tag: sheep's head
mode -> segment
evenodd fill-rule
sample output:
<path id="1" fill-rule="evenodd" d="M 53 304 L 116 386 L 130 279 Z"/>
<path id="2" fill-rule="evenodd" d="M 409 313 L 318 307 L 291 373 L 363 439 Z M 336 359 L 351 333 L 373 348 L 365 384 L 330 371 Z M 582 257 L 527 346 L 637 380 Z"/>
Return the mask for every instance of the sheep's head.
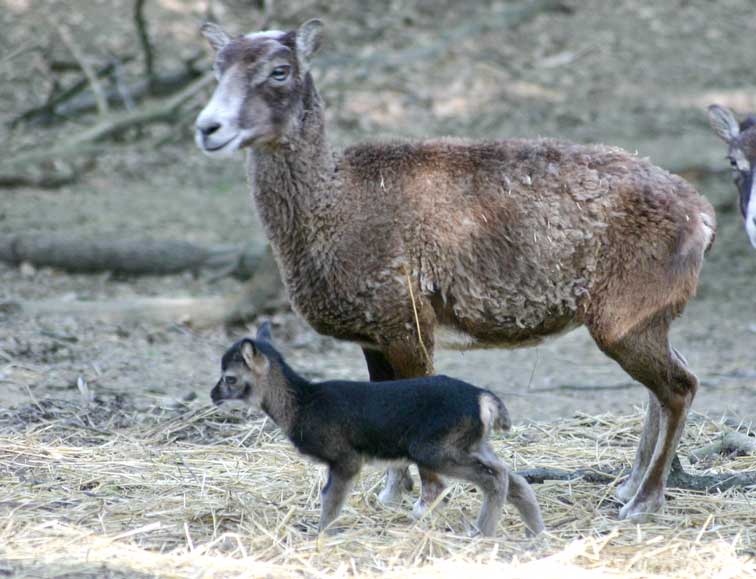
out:
<path id="1" fill-rule="evenodd" d="M 269 387 L 270 360 L 261 349 L 262 344 L 267 344 L 270 339 L 270 328 L 267 322 L 259 328 L 256 339 L 245 338 L 232 345 L 223 356 L 221 363 L 222 376 L 211 391 L 211 400 L 217 405 L 227 401 L 233 401 L 260 407 L 263 399 L 264 391 Z"/>
<path id="2" fill-rule="evenodd" d="M 200 29 L 216 53 L 213 67 L 218 84 L 210 100 L 198 117 L 196 123 L 196 143 L 208 155 L 226 156 L 244 147 L 276 146 L 286 141 L 288 136 L 296 132 L 309 105 L 307 101 L 313 90 L 309 71 L 310 59 L 319 46 L 322 23 L 318 20 L 309 20 L 296 30 L 287 32 L 277 31 L 263 31 L 232 38 L 218 25 L 207 23 Z"/>
<path id="3" fill-rule="evenodd" d="M 750 116 L 739 124 L 730 109 L 717 105 L 711 105 L 708 109 L 710 124 L 719 137 L 723 139 L 728 145 L 728 158 L 733 169 L 733 175 L 739 194 L 739 205 L 741 213 L 745 221 L 745 228 L 752 245 L 756 248 L 756 117 Z"/>

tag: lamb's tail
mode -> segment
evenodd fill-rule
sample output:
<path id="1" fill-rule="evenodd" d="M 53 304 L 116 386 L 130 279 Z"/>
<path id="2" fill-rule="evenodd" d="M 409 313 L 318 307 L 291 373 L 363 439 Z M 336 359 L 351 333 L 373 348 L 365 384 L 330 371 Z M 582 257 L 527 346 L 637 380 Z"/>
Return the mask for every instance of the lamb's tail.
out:
<path id="1" fill-rule="evenodd" d="M 500 398 L 491 392 L 487 391 L 479 397 L 480 416 L 484 429 L 484 434 L 487 435 L 493 430 L 509 431 L 512 425 L 508 410 Z"/>

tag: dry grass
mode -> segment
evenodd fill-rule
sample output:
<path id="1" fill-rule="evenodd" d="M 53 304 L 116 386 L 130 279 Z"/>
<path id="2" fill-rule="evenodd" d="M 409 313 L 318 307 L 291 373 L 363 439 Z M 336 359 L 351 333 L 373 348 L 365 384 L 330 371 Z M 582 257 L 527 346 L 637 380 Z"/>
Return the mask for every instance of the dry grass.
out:
<path id="1" fill-rule="evenodd" d="M 224 415 L 205 407 L 142 408 L 114 399 L 89 403 L 86 408 L 58 401 L 38 402 L 20 410 L 0 412 L 0 572 L 30 574 L 36 577 L 258 577 L 346 576 L 427 577 L 450 576 L 569 577 L 756 577 L 753 540 L 756 533 L 756 488 L 710 496 L 672 490 L 664 514 L 651 523 L 638 526 L 616 520 L 618 507 L 611 499 L 612 488 L 580 481 L 551 483 L 535 486 L 544 514 L 548 534 L 533 541 L 525 538 L 521 520 L 509 508 L 500 523 L 498 540 L 483 540 L 466 536 L 480 504 L 478 495 L 465 485 L 452 485 L 449 505 L 416 523 L 409 518 L 409 498 L 401 510 L 388 510 L 377 503 L 375 495 L 381 479 L 380 469 L 365 469 L 340 521 L 343 530 L 334 536 L 315 537 L 322 471 L 298 456 L 269 421 Z M 609 470 L 629 464 L 640 428 L 640 415 L 623 417 L 583 416 L 550 425 L 537 424 L 516 428 L 512 436 L 494 441 L 500 455 L 521 469 L 533 466 L 575 468 L 593 465 Z M 688 428 L 683 448 L 703 445 L 727 427 L 697 416 Z M 732 471 L 756 469 L 755 457 L 717 458 L 696 467 Z"/>

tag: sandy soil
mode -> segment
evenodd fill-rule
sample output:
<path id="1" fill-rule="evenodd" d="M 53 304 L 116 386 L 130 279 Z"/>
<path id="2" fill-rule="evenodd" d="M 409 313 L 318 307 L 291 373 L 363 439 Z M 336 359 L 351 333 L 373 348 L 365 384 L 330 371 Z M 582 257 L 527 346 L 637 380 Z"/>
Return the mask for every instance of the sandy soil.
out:
<path id="1" fill-rule="evenodd" d="M 652 157 L 659 165 L 697 177 L 696 183 L 718 209 L 719 235 L 703 273 L 699 295 L 675 326 L 673 340 L 703 382 L 694 411 L 751 418 L 756 414 L 756 307 L 753 296 L 756 262 L 735 209 L 735 189 L 726 173 L 701 177 L 700 168 L 725 166 L 723 146 L 707 129 L 703 106 L 714 99 L 742 110 L 756 103 L 756 88 L 740 71 L 750 69 L 756 14 L 747 0 L 654 2 L 572 2 L 573 12 L 544 14 L 513 30 L 499 31 L 504 2 L 483 3 L 465 13 L 469 34 L 450 36 L 463 22 L 456 2 L 441 11 L 436 3 L 377 3 L 359 10 L 350 4 L 301 2 L 282 8 L 281 26 L 319 14 L 328 22 L 329 37 L 316 72 L 330 107 L 331 133 L 336 144 L 389 135 L 419 136 L 462 135 L 485 137 L 545 135 L 618 144 Z M 220 165 L 203 158 L 188 140 L 155 152 L 127 146 L 103 156 L 97 169 L 81 183 L 54 191 L 4 190 L 0 199 L 0 233 L 66 231 L 89 235 L 183 239 L 205 243 L 242 241 L 262 236 L 247 194 L 240 159 Z M 194 331 L 182 324 L 156 325 L 143 322 L 106 323 L 66 315 L 33 319 L 0 312 L 0 407 L 44 397 L 78 397 L 77 382 L 81 376 L 96 392 L 117 392 L 169 401 L 195 395 L 205 398 L 216 377 L 220 354 L 245 328 Z M 576 413 L 624 412 L 645 400 L 644 391 L 595 348 L 585 331 L 577 331 L 547 345 L 526 350 L 437 354 L 438 370 L 502 392 L 515 420 L 547 419 Z M 233 279 L 215 283 L 188 275 L 140 279 L 71 275 L 53 270 L 0 266 L 0 300 L 63 298 L 85 300 L 154 295 L 225 295 L 239 288 Z M 292 314 L 274 316 L 274 332 L 293 366 L 312 378 L 367 378 L 359 348 L 317 336 Z M 167 3 L 160 9 L 153 7 L 163 55 L 178 57 L 199 45 L 193 27 L 202 7 L 176 11 Z M 9 117 L 46 86 L 43 78 L 25 71 L 20 60 L 5 77 L 19 82 L 1 90 L 2 114 Z M 3 48 L 41 28 L 23 1 L 15 1 L 3 16 Z M 113 34 L 84 36 L 94 52 L 128 45 L 128 14 L 112 19 Z M 254 16 L 241 18 L 231 2 L 223 15 L 238 19 L 237 31 L 253 26 Z M 9 134 L 10 143 L 26 143 L 43 134 L 36 130 Z M 59 2 L 60 17 L 72 18 Z"/>

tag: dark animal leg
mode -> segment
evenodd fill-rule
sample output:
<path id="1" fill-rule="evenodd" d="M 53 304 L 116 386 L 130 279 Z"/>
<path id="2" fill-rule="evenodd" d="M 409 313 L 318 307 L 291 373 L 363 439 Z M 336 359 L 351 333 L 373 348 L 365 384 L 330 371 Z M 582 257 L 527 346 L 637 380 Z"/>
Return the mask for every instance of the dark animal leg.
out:
<path id="1" fill-rule="evenodd" d="M 445 489 L 445 484 L 441 477 L 433 471 L 422 467 L 418 467 L 421 483 L 421 494 L 414 506 L 412 511 L 412 515 L 415 519 L 419 519 L 426 513 L 429 508 L 437 499 Z"/>
<path id="2" fill-rule="evenodd" d="M 410 492 L 413 486 L 408 467 L 389 467 L 386 474 L 386 485 L 378 496 L 380 502 L 385 505 L 394 505 L 400 503 L 404 491 Z M 370 380 L 374 382 L 395 380 L 394 370 L 388 359 L 381 351 L 363 348 L 363 353 L 367 363 Z"/>
<path id="3" fill-rule="evenodd" d="M 359 472 L 359 468 L 343 468 L 332 465 L 329 469 L 327 484 L 323 487 L 321 494 L 321 512 L 319 524 L 319 533 L 325 531 L 329 526 L 338 516 L 351 489 L 354 479 Z"/>
<path id="4" fill-rule="evenodd" d="M 634 497 L 641 483 L 652 457 L 659 435 L 660 409 L 658 400 L 653 392 L 649 390 L 648 395 L 649 401 L 643 430 L 630 475 L 616 490 L 615 495 L 620 501 L 627 503 Z"/>
<path id="5" fill-rule="evenodd" d="M 647 387 L 656 398 L 658 407 L 658 432 L 645 472 L 636 474 L 634 480 L 640 479 L 635 493 L 630 500 L 620 511 L 620 518 L 640 519 L 649 514 L 657 512 L 663 506 L 665 485 L 690 406 L 697 390 L 698 382 L 695 376 L 689 372 L 679 355 L 671 349 L 668 342 L 669 314 L 664 313 L 654 318 L 642 327 L 632 329 L 624 336 L 608 344 L 596 335 L 593 336 L 600 348 L 619 363 L 627 373 Z M 654 405 L 652 402 L 641 442 L 644 447 L 638 450 L 635 467 L 640 471 L 653 439 L 654 427 Z"/>
<path id="6" fill-rule="evenodd" d="M 385 353 L 375 350 L 363 349 L 367 363 L 371 381 L 377 381 L 427 376 L 433 374 L 432 360 L 433 342 L 426 336 L 425 342 L 422 346 L 416 339 L 410 338 L 391 344 Z M 386 505 L 396 504 L 400 502 L 403 492 L 412 490 L 413 484 L 410 476 L 408 467 L 392 467 L 388 469 L 386 486 L 379 494 L 379 500 Z"/>

